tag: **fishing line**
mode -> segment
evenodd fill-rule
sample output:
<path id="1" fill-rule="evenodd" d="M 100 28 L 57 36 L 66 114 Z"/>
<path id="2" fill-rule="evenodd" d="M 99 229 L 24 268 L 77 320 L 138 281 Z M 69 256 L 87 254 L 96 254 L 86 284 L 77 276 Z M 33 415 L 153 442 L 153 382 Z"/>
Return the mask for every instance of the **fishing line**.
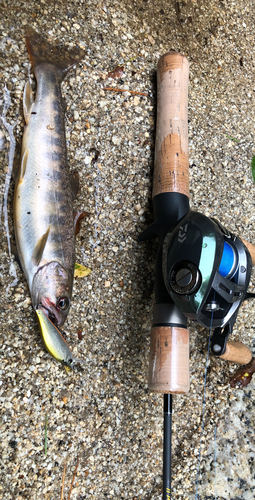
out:
<path id="1" fill-rule="evenodd" d="M 215 500 L 217 500 L 217 426 L 215 426 Z"/>
<path id="2" fill-rule="evenodd" d="M 210 344 L 212 331 L 213 316 L 213 312 L 212 310 L 211 322 L 209 334 L 209 338 L 206 363 L 205 371 L 204 390 L 203 403 L 202 424 L 200 440 L 199 452 L 198 463 L 197 475 L 196 484 L 196 493 L 195 500 L 198 500 L 198 482 L 200 474 L 201 454 L 202 441 L 204 429 L 204 421 L 206 400 L 206 389 L 207 375 L 209 359 L 210 348 Z"/>

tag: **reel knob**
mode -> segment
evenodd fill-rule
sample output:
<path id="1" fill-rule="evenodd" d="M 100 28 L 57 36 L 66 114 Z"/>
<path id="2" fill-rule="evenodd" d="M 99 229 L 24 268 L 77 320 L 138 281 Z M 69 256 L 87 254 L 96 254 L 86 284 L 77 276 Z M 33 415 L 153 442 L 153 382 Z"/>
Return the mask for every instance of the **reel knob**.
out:
<path id="1" fill-rule="evenodd" d="M 201 281 L 201 277 L 200 273 L 198 269 L 192 262 L 188 261 L 181 261 L 173 266 L 170 272 L 169 279 L 169 283 L 173 291 L 178 294 L 183 295 L 194 293 L 199 288 Z"/>

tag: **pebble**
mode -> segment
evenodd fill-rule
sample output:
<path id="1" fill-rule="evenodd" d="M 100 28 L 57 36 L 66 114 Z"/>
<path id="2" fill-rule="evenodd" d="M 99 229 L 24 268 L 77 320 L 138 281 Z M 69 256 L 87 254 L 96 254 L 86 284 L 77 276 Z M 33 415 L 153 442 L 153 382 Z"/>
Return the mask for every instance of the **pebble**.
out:
<path id="1" fill-rule="evenodd" d="M 120 144 L 122 140 L 120 136 L 114 135 L 113 137 L 112 135 L 112 140 L 113 144 L 117 145 L 121 145 Z"/>

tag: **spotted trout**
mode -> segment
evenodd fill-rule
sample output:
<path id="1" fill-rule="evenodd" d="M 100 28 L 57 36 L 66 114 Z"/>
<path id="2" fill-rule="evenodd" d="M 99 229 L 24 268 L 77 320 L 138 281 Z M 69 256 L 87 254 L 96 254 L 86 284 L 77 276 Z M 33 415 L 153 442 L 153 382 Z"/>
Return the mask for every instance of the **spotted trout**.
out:
<path id="1" fill-rule="evenodd" d="M 59 326 L 63 325 L 69 310 L 72 292 L 75 258 L 75 250 L 73 212 L 74 183 L 68 171 L 63 107 L 61 93 L 61 82 L 70 68 L 85 55 L 79 48 L 69 52 L 62 46 L 52 46 L 34 31 L 28 30 L 26 41 L 37 83 L 37 87 L 35 101 L 29 81 L 25 86 L 23 100 L 24 115 L 26 124 L 23 135 L 20 168 L 15 180 L 14 207 L 14 227 L 18 256 L 30 290 L 33 308 L 42 309 L 54 325 Z"/>

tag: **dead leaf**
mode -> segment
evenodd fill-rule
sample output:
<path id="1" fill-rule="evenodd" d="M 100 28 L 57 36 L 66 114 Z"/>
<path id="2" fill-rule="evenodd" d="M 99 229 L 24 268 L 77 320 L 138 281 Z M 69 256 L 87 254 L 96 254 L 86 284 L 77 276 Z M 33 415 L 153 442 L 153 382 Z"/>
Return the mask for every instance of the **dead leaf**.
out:
<path id="1" fill-rule="evenodd" d="M 116 79 L 114 78 L 119 78 L 123 75 L 124 67 L 125 66 L 117 66 L 114 70 L 108 73 L 107 76 L 109 78 Z"/>
<path id="2" fill-rule="evenodd" d="M 83 339 L 83 330 L 81 329 L 79 330 L 78 330 L 77 334 L 80 341 Z"/>
<path id="3" fill-rule="evenodd" d="M 84 266 L 77 263 L 75 263 L 75 266 L 74 277 L 81 278 L 88 276 L 91 272 L 91 269 L 88 268 Z"/>
<path id="4" fill-rule="evenodd" d="M 79 232 L 81 227 L 81 220 L 82 220 L 86 217 L 90 215 L 88 212 L 79 212 L 79 211 L 74 213 L 74 227 L 75 235 L 76 237 Z"/>

